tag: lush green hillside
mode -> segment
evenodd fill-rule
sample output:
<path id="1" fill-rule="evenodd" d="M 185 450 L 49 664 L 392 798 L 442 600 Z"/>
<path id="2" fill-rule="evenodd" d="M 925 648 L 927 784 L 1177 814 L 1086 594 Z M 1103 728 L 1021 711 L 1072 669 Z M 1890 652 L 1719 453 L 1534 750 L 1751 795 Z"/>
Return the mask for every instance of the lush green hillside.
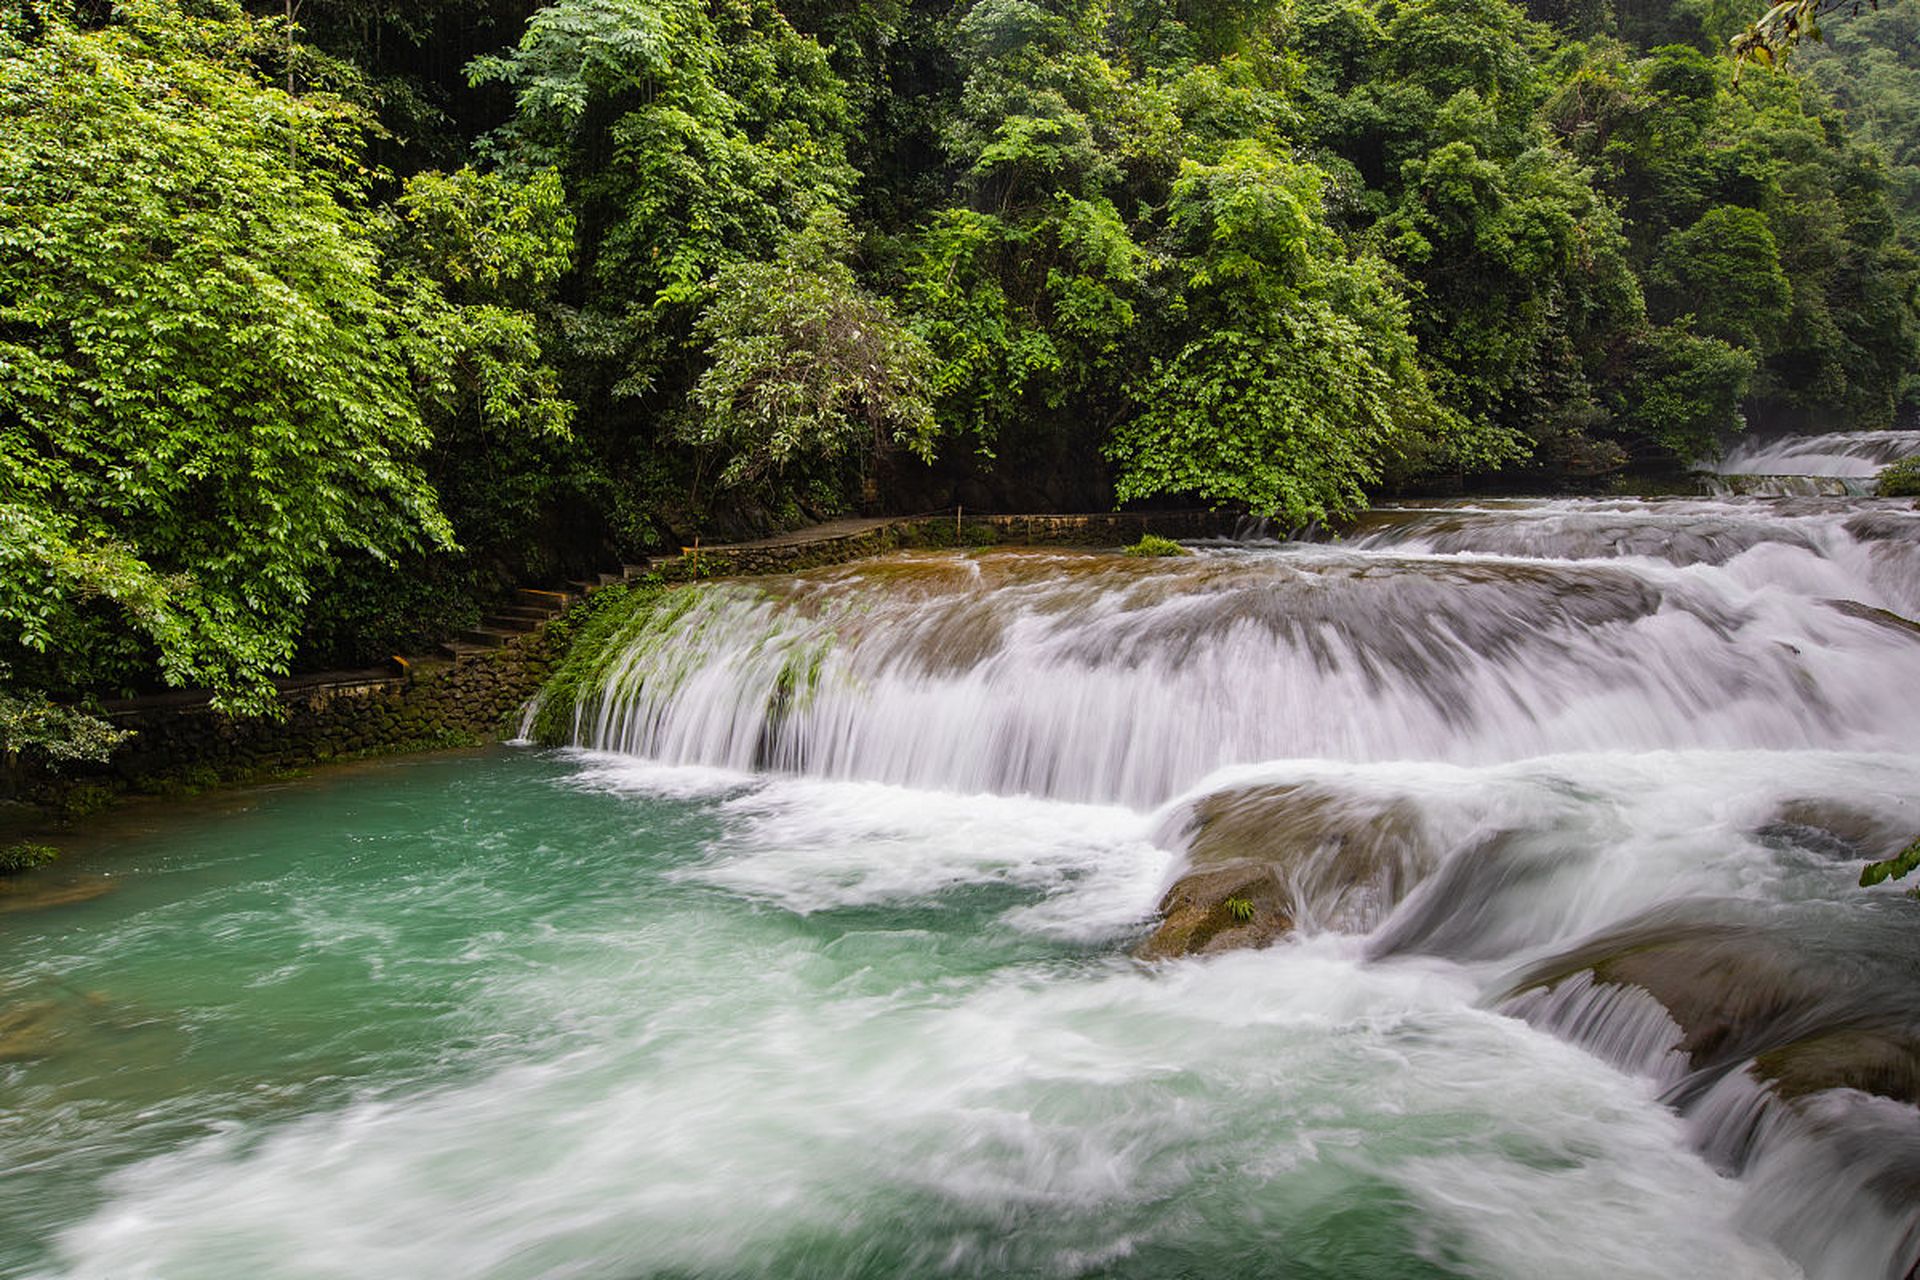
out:
<path id="1" fill-rule="evenodd" d="M 243 9 L 225 0 L 36 1 L 0 16 L 0 660 L 11 724 L 40 724 L 37 698 L 207 682 L 237 709 L 260 706 L 269 673 L 428 643 L 502 587 L 665 545 L 864 507 L 1088 507 L 1154 499 L 1224 504 L 1296 521 L 1352 509 L 1381 485 L 1515 468 L 1548 480 L 1691 461 L 1750 420 L 1873 427 L 1891 422 L 1915 362 L 1912 0 L 1849 25 L 1829 52 L 1737 76 L 1724 44 L 1746 16 L 1735 6 L 1346 0 L 1224 5 L 1204 0 L 937 0 L 777 6 L 770 0 L 417 0 Z"/>

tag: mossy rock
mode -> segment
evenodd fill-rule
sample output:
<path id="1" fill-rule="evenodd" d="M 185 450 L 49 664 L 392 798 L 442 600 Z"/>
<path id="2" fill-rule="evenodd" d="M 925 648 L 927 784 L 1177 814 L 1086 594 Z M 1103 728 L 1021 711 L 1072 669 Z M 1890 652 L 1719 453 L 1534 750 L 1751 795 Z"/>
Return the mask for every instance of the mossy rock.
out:
<path id="1" fill-rule="evenodd" d="M 1413 805 L 1403 798 L 1360 799 L 1310 784 L 1273 784 L 1231 788 L 1199 798 L 1178 815 L 1175 841 L 1183 850 L 1189 868 L 1160 902 L 1160 926 L 1134 953 L 1144 959 L 1160 959 L 1267 946 L 1305 920 L 1319 927 L 1366 931 L 1425 875 L 1434 860 Z"/>
<path id="2" fill-rule="evenodd" d="M 1764 915 L 1737 919 L 1736 903 L 1663 910 L 1541 963 L 1515 982 L 1502 1001 L 1585 974 L 1597 985 L 1638 988 L 1664 1008 L 1681 1033 L 1676 1047 L 1703 1078 L 1745 1065 L 1787 1100 L 1835 1088 L 1849 1088 L 1920 1106 L 1920 1006 L 1906 984 L 1913 967 L 1904 955 L 1828 941 L 1820 934 L 1781 927 Z M 1905 921 L 1889 921 L 1890 937 L 1904 936 Z M 1697 916 L 1693 912 L 1717 912 L 1720 918 Z"/>
<path id="3" fill-rule="evenodd" d="M 1244 863 L 1190 873 L 1175 882 L 1159 904 L 1161 923 L 1133 952 L 1142 960 L 1159 960 L 1267 947 L 1294 928 L 1289 895 L 1271 867 Z"/>

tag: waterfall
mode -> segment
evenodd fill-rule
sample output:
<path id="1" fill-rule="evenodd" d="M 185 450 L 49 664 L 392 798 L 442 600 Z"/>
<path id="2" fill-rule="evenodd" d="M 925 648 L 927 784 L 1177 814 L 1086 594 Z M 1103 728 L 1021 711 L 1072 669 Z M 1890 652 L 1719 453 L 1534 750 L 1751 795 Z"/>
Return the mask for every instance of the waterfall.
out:
<path id="1" fill-rule="evenodd" d="M 1858 867 L 1920 830 L 1920 509 L 1893 500 L 1730 497 L 1693 499 L 1463 501 L 1393 505 L 1366 514 L 1338 543 L 1211 543 L 1180 559 L 1018 548 L 898 555 L 785 577 L 705 584 L 636 610 L 557 723 L 573 746 L 662 766 L 703 766 L 805 786 L 893 787 L 933 813 L 1019 803 L 1051 814 L 1141 812 L 1175 876 L 1255 877 L 1296 941 L 1355 934 L 1366 965 L 1449 965 L 1480 986 L 1485 1007 L 1555 1034 L 1632 1077 L 1681 1118 L 1697 1152 L 1743 1188 L 1741 1219 L 1814 1278 L 1903 1277 L 1920 1259 L 1920 1024 L 1920 962 L 1909 962 L 1920 903 L 1852 884 Z M 789 831 L 773 852 L 713 874 L 803 903 L 819 897 L 818 872 L 864 856 Z M 832 893 L 873 893 L 898 877 L 863 870 Z M 1024 927 L 1087 927 L 1035 907 Z"/>
<path id="2" fill-rule="evenodd" d="M 1727 475 L 1758 477 L 1871 477 L 1887 466 L 1920 453 L 1920 430 L 1848 431 L 1743 439 L 1713 469 Z"/>
<path id="3" fill-rule="evenodd" d="M 642 619 L 573 714 L 576 744 L 665 762 L 1145 806 L 1161 803 L 1221 767 L 1279 759 L 1499 761 L 1563 752 L 1707 747 L 1892 749 L 1920 722 L 1920 635 L 1893 615 L 1920 611 L 1920 514 L 1891 507 L 1851 512 L 1723 502 L 1410 508 L 1381 514 L 1347 545 L 1213 550 L 1191 558 L 1137 561 L 1108 555 L 1007 550 L 959 556 L 905 554 L 790 578 L 704 587 Z"/>

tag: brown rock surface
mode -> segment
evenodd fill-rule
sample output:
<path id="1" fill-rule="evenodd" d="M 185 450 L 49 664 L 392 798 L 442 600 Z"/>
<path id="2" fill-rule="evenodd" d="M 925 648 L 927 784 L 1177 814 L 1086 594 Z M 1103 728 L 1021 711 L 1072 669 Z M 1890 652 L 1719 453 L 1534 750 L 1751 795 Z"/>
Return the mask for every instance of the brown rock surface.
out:
<path id="1" fill-rule="evenodd" d="M 1226 950 L 1265 947 L 1300 924 L 1358 931 L 1371 927 L 1418 881 L 1431 862 L 1412 804 L 1398 798 L 1359 797 L 1308 784 L 1274 784 L 1231 789 L 1203 797 L 1190 806 L 1181 829 L 1189 871 L 1174 883 L 1160 903 L 1161 924 L 1134 954 L 1146 959 L 1215 954 Z M 1252 904 L 1251 918 L 1236 918 L 1226 905 L 1233 898 Z"/>

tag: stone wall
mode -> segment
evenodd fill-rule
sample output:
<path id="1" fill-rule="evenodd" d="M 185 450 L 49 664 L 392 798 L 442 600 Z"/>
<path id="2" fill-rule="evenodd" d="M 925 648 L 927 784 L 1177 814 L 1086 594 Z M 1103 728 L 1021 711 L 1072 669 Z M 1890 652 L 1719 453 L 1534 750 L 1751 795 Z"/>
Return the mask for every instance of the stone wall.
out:
<path id="1" fill-rule="evenodd" d="M 15 796 L 59 815 L 78 816 L 126 794 L 182 794 L 225 783 L 257 781 L 323 762 L 404 751 L 471 744 L 512 733 L 522 706 L 545 683 L 556 647 L 543 630 L 520 637 L 498 648 L 465 654 L 458 659 L 416 662 L 403 674 L 363 673 L 283 684 L 281 718 L 234 718 L 212 711 L 203 696 L 182 695 L 129 701 L 107 707 L 107 719 L 136 735 L 105 765 L 75 767 L 57 776 L 17 770 L 9 780 Z"/>
<path id="2" fill-rule="evenodd" d="M 901 549 L 1039 545 L 1096 547 L 1129 545 L 1148 533 L 1176 539 L 1227 536 L 1233 532 L 1234 518 L 1202 510 L 1068 515 L 946 515 L 903 518 L 836 537 L 785 540 L 778 539 L 692 551 L 655 569 L 669 581 L 793 572 Z"/>

